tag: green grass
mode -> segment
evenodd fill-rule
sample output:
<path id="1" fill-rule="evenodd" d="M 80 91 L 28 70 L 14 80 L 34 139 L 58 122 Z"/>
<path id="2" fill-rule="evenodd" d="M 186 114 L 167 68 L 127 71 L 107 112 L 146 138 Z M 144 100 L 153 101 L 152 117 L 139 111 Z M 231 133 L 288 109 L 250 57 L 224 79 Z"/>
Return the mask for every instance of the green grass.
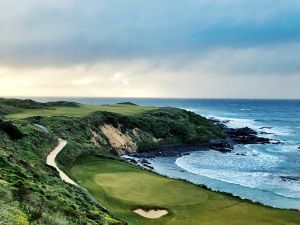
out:
<path id="1" fill-rule="evenodd" d="M 69 170 L 70 175 L 76 179 L 80 184 L 88 189 L 94 197 L 118 217 L 126 221 L 131 225 L 148 225 L 152 224 L 185 225 L 200 225 L 204 224 L 211 225 L 257 225 L 261 224 L 270 225 L 294 225 L 299 224 L 300 218 L 300 212 L 289 210 L 281 210 L 263 206 L 238 199 L 229 195 L 214 192 L 183 181 L 166 178 L 120 161 L 101 158 L 87 158 L 79 161 Z M 160 207 L 168 210 L 169 214 L 159 219 L 144 219 L 131 211 L 139 206 Z"/>
<path id="2" fill-rule="evenodd" d="M 54 116 L 61 116 L 78 117 L 85 116 L 93 112 L 100 111 L 104 111 L 122 114 L 125 115 L 135 115 L 158 108 L 152 107 L 137 106 L 126 104 L 115 104 L 113 105 L 81 105 L 77 107 L 58 107 L 39 109 L 23 109 L 19 112 L 13 113 L 6 116 L 7 118 L 14 119 L 22 119 L 35 116 L 43 116 L 47 117 Z"/>
<path id="3" fill-rule="evenodd" d="M 57 137 L 49 133 L 47 134 L 26 121 L 15 121 L 14 124 L 24 135 L 23 139 L 13 140 L 0 128 L 0 225 L 35 225 L 39 224 L 48 225 L 81 225 L 85 224 L 94 225 L 98 224 L 113 225 L 120 225 L 124 223 L 112 217 L 107 211 L 91 200 L 84 190 L 73 187 L 62 182 L 55 170 L 46 165 L 46 157 L 57 144 Z"/>

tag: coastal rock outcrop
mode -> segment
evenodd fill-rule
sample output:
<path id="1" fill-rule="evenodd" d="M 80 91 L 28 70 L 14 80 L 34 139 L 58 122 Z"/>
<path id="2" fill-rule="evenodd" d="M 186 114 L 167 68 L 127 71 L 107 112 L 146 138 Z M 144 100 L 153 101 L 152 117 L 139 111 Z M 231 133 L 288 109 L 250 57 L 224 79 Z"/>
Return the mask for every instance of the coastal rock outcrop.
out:
<path id="1" fill-rule="evenodd" d="M 132 156 L 140 158 L 149 158 L 157 156 L 167 157 L 174 156 L 181 156 L 187 152 L 203 150 L 214 150 L 219 151 L 225 153 L 230 152 L 234 149 L 234 145 L 239 144 L 280 144 L 280 141 L 272 140 L 268 138 L 263 137 L 259 137 L 257 132 L 249 127 L 237 128 L 231 128 L 227 127 L 224 123 L 218 120 L 213 118 L 214 119 L 210 119 L 210 122 L 220 127 L 221 130 L 225 133 L 226 137 L 222 139 L 222 138 L 211 139 L 206 143 L 195 145 L 181 145 L 159 146 L 156 150 L 144 152 L 129 154 Z"/>
<path id="2" fill-rule="evenodd" d="M 211 150 L 212 149 L 223 152 L 229 152 L 233 149 L 234 143 L 233 141 L 227 138 L 225 139 L 213 139 L 209 140 L 208 146 Z"/>
<path id="3" fill-rule="evenodd" d="M 270 139 L 269 138 L 259 137 L 257 136 L 257 132 L 248 127 L 243 127 L 245 128 L 225 128 L 225 130 L 224 130 L 230 140 L 231 139 L 234 143 L 239 144 L 263 144 L 270 143 Z"/>

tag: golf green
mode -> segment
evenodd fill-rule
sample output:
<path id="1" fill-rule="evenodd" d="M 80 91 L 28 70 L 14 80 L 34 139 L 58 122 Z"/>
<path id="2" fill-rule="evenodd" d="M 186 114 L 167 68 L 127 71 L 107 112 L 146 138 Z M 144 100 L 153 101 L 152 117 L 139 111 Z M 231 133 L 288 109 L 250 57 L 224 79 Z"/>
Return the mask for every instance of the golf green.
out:
<path id="1" fill-rule="evenodd" d="M 102 158 L 87 158 L 80 161 L 69 170 L 70 175 L 77 180 L 79 184 L 87 188 L 96 199 L 118 217 L 132 225 L 164 224 L 175 225 L 257 225 L 261 224 L 270 225 L 295 225 L 300 223 L 300 212 L 288 210 L 283 210 L 266 207 L 236 198 L 226 194 L 214 192 L 180 180 L 166 178 L 121 161 Z M 167 210 L 169 214 L 157 219 L 148 219 L 140 216 L 132 211 L 140 207 L 143 208 L 158 208 Z"/>

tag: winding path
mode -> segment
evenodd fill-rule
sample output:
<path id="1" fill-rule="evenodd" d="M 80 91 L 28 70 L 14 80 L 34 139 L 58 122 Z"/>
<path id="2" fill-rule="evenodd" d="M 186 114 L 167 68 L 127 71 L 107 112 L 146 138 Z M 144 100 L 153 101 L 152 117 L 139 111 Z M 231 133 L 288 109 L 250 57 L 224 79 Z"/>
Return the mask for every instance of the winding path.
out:
<path id="1" fill-rule="evenodd" d="M 78 187 L 78 184 L 76 183 L 70 178 L 61 170 L 59 168 L 55 161 L 56 157 L 62 149 L 66 146 L 67 142 L 67 141 L 60 139 L 58 139 L 58 144 L 55 148 L 47 157 L 47 162 L 46 160 L 47 165 L 54 167 L 59 173 L 60 178 L 65 182 L 67 183 Z"/>

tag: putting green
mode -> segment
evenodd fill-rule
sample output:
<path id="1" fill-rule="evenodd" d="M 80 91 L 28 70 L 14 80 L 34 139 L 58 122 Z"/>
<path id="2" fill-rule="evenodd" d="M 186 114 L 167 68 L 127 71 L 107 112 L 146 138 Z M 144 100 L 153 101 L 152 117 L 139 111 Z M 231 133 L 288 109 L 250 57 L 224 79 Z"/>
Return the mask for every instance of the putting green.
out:
<path id="1" fill-rule="evenodd" d="M 69 171 L 70 175 L 78 181 L 82 186 L 86 187 L 95 198 L 118 217 L 132 225 L 164 224 L 173 225 L 255 225 L 263 224 L 268 225 L 300 225 L 300 212 L 287 210 L 282 210 L 270 208 L 244 201 L 228 195 L 207 190 L 183 181 L 166 178 L 120 161 L 98 158 L 86 158 L 72 167 Z M 133 212 L 134 209 L 146 206 L 150 208 L 160 208 L 165 209 L 170 213 L 158 219 L 148 219 L 140 216 Z"/>
<path id="2" fill-rule="evenodd" d="M 120 200 L 125 201 L 131 202 L 135 204 L 149 205 L 153 205 L 166 206 L 175 204 L 181 206 L 192 205 L 207 201 L 208 197 L 209 197 L 208 193 L 191 190 L 191 192 L 186 192 L 186 185 L 175 180 L 168 180 L 161 177 L 155 176 L 154 177 L 150 175 L 145 173 L 131 172 L 122 172 L 120 173 L 113 173 L 99 174 L 95 176 L 95 180 L 96 184 L 102 187 L 106 193 L 110 193 L 111 196 Z M 120 184 L 124 184 L 122 189 L 120 188 Z M 198 187 L 192 186 L 191 189 L 195 189 Z M 169 187 L 174 187 L 175 192 Z M 179 190 L 181 193 L 179 196 L 177 193 Z M 153 190 L 157 190 L 154 195 Z M 149 184 L 151 184 L 151 188 L 149 188 Z M 133 194 L 127 194 L 129 193 L 135 193 Z M 145 196 L 150 196 L 146 198 Z"/>

